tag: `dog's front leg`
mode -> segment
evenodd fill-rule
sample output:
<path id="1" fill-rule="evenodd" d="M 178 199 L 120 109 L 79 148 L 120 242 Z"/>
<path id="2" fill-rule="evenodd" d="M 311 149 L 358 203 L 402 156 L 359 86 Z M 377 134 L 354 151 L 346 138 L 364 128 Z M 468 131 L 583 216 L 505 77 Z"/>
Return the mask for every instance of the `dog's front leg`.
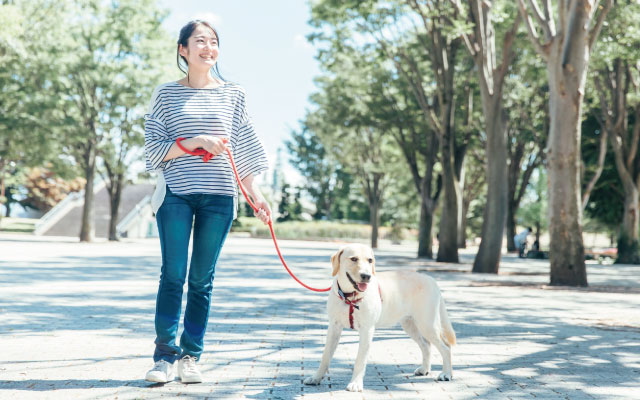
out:
<path id="1" fill-rule="evenodd" d="M 320 366 L 314 376 L 305 379 L 303 384 L 312 385 L 318 385 L 327 371 L 329 367 L 332 358 L 339 342 L 343 328 L 337 321 L 331 321 L 328 328 L 326 342 Z"/>
<path id="2" fill-rule="evenodd" d="M 359 331 L 360 338 L 358 351 L 351 381 L 347 386 L 346 390 L 351 391 L 356 391 L 361 392 L 363 389 L 363 379 L 366 367 L 369 350 L 372 342 L 373 334 L 375 329 L 373 326 L 369 328 L 361 327 Z"/>

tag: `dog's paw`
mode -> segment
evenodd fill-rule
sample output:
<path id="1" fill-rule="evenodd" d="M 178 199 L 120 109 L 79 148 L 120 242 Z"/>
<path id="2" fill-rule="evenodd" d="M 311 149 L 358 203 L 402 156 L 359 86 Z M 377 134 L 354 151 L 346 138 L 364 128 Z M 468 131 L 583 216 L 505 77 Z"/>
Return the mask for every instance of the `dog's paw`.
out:
<path id="1" fill-rule="evenodd" d="M 439 374 L 436 380 L 439 381 L 451 381 L 452 379 L 452 374 L 444 372 L 443 372 Z"/>
<path id="2" fill-rule="evenodd" d="M 348 384 L 346 389 L 347 391 L 358 392 L 362 392 L 363 388 L 363 382 L 361 381 L 353 381 Z"/>
<path id="3" fill-rule="evenodd" d="M 417 376 L 425 376 L 429 374 L 430 373 L 430 369 L 428 369 L 423 366 L 421 366 L 414 371 L 414 374 Z"/>
<path id="4" fill-rule="evenodd" d="M 321 382 L 322 378 L 310 377 L 308 377 L 302 382 L 306 385 L 317 385 Z"/>

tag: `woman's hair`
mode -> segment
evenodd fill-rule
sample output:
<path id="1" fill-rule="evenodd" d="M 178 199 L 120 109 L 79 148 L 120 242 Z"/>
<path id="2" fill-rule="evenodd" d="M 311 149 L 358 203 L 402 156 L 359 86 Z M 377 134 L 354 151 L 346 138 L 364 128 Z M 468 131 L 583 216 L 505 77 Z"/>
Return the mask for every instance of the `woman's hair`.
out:
<path id="1" fill-rule="evenodd" d="M 188 76 L 188 62 L 184 57 L 180 55 L 179 50 L 180 45 L 186 48 L 188 45 L 188 40 L 199 25 L 202 25 L 212 30 L 218 41 L 218 47 L 220 44 L 220 40 L 217 32 L 210 23 L 202 20 L 192 20 L 181 28 L 177 44 L 177 64 L 179 69 Z M 211 75 L 224 81 L 219 71 L 217 62 L 211 69 Z"/>

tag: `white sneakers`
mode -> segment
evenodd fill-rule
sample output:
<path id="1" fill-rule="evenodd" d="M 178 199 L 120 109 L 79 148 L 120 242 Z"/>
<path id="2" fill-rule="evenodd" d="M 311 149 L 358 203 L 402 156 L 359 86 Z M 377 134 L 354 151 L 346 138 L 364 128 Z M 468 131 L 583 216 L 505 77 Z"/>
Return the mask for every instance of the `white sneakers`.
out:
<path id="1" fill-rule="evenodd" d="M 188 355 L 186 355 L 178 361 L 178 373 L 180 377 L 182 383 L 202 383 L 202 376 L 196 364 L 196 358 Z"/>
<path id="2" fill-rule="evenodd" d="M 153 368 L 147 372 L 145 379 L 147 381 L 159 383 L 166 383 L 173 380 L 175 376 L 173 364 L 170 363 L 164 360 L 160 360 L 155 363 Z"/>
<path id="3" fill-rule="evenodd" d="M 187 355 L 178 361 L 178 374 L 182 383 L 202 383 L 202 376 L 196 364 L 196 358 L 188 355 Z M 158 383 L 167 383 L 174 380 L 175 376 L 174 369 L 174 365 L 164 360 L 159 360 L 154 365 L 152 369 L 147 372 L 145 379 L 147 381 Z"/>

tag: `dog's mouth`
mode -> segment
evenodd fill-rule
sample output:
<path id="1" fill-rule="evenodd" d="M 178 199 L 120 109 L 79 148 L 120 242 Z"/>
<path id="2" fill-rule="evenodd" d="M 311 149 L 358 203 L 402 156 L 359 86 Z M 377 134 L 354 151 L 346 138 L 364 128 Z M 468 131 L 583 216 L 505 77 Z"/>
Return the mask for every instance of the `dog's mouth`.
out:
<path id="1" fill-rule="evenodd" d="M 352 278 L 348 272 L 346 273 L 347 277 L 353 286 L 355 290 L 360 291 L 358 292 L 363 292 L 367 289 L 368 283 L 362 282 L 358 283 Z"/>

